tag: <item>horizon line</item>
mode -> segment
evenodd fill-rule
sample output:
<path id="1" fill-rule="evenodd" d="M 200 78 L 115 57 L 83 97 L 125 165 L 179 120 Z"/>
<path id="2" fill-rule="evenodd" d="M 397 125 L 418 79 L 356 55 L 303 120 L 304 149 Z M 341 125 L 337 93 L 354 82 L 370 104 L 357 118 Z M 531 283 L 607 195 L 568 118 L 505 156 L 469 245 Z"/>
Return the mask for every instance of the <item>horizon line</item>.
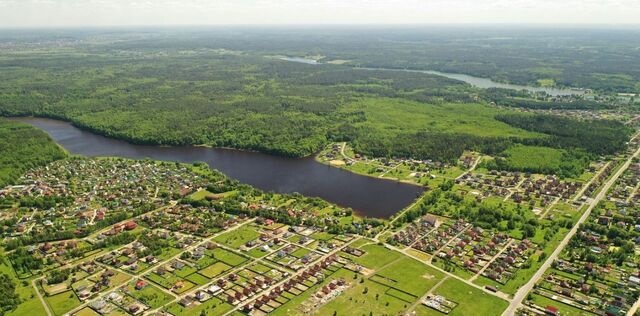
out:
<path id="1" fill-rule="evenodd" d="M 497 27 L 504 26 L 529 27 L 549 28 L 558 27 L 585 27 L 608 28 L 624 27 L 627 28 L 640 28 L 640 23 L 615 23 L 593 22 L 588 23 L 578 22 L 539 22 L 541 23 L 531 22 L 522 23 L 516 22 L 426 22 L 422 23 L 236 23 L 214 24 L 183 24 L 179 23 L 171 24 L 136 24 L 72 25 L 0 25 L 0 30 L 12 30 L 19 29 L 24 30 L 35 29 L 84 29 L 135 28 L 209 28 L 224 27 L 228 28 L 257 27 L 277 28 L 288 27 L 299 27 L 303 28 L 316 27 L 386 27 L 392 28 L 403 27 L 416 27 L 439 26 L 453 27 L 478 26 L 488 27 L 493 26 Z"/>

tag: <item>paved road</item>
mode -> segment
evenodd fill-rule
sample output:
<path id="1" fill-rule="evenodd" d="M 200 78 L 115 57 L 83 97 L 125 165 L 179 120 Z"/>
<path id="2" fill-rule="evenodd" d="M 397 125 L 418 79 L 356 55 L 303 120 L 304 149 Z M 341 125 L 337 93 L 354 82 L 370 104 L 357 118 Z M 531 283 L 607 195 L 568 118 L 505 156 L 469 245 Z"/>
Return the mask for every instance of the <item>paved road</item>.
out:
<path id="1" fill-rule="evenodd" d="M 529 281 L 529 282 L 519 289 L 508 308 L 504 311 L 503 316 L 508 316 L 515 315 L 516 310 L 521 304 L 524 299 L 544 273 L 558 257 L 561 252 L 571 239 L 578 231 L 580 224 L 584 223 L 589 217 L 592 211 L 596 206 L 607 194 L 610 188 L 620 176 L 629 166 L 634 158 L 636 158 L 640 153 L 640 149 L 638 149 L 623 165 L 608 181 L 596 197 L 591 202 L 587 209 L 576 224 L 574 226 L 544 263 Z"/>
<path id="2" fill-rule="evenodd" d="M 637 310 L 640 308 L 640 299 L 638 299 L 635 303 L 630 309 L 627 314 L 627 316 L 633 316 L 635 315 Z"/>
<path id="3" fill-rule="evenodd" d="M 288 281 L 300 275 L 309 270 L 309 268 L 344 249 L 360 238 L 361 237 L 355 237 L 355 238 L 344 244 L 321 256 L 317 259 L 307 264 L 307 268 L 303 268 L 280 281 L 265 289 L 257 293 L 251 298 L 239 303 L 231 310 L 225 313 L 224 316 L 227 316 L 233 314 L 240 309 L 247 303 L 252 301 L 253 299 L 258 298 L 270 292 L 277 287 L 284 285 Z"/>
<path id="4" fill-rule="evenodd" d="M 502 248 L 485 264 L 483 268 L 482 268 L 468 281 L 473 282 L 480 276 L 481 276 L 484 271 L 489 268 L 494 261 L 504 252 L 514 243 L 514 239 L 509 239 L 509 240 L 506 245 Z"/>

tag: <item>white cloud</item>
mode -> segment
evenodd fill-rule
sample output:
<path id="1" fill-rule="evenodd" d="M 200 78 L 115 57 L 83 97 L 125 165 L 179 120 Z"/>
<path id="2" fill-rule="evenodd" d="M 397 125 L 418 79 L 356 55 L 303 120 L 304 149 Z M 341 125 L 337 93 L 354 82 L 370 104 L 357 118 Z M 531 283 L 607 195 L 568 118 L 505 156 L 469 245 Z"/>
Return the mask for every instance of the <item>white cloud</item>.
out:
<path id="1" fill-rule="evenodd" d="M 401 24 L 426 23 L 635 23 L 640 19 L 640 0 L 424 0 L 0 0 L 0 26 L 51 26 L 112 25 L 167 25 L 182 24 L 190 25 L 213 24 Z"/>

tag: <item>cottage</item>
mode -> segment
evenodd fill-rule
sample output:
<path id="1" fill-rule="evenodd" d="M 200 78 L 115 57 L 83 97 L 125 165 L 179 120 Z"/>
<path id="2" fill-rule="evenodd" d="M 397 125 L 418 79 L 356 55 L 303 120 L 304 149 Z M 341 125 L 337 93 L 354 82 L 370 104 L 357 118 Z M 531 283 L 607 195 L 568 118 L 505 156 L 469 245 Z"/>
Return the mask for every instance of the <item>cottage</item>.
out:
<path id="1" fill-rule="evenodd" d="M 136 290 L 140 290 L 147 286 L 147 283 L 146 282 L 142 280 L 138 280 L 135 285 Z"/>
<path id="2" fill-rule="evenodd" d="M 179 304 L 185 307 L 188 307 L 192 305 L 193 301 L 192 299 L 188 297 L 183 297 L 179 302 Z"/>
<path id="3" fill-rule="evenodd" d="M 134 221 L 130 221 L 126 223 L 124 227 L 125 229 L 130 231 L 131 230 L 135 229 L 137 226 L 137 225 Z"/>

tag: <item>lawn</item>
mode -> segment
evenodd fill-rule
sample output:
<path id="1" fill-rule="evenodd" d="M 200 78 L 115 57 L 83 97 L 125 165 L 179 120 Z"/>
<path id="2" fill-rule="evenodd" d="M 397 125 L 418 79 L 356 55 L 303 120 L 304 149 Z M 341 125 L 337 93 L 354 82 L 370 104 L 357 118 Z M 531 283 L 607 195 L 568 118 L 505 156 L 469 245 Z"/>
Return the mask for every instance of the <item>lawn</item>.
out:
<path id="1" fill-rule="evenodd" d="M 361 248 L 366 253 L 359 257 L 355 257 L 349 256 L 357 263 L 361 265 L 370 269 L 376 270 L 402 257 L 402 254 L 379 245 L 375 244 L 369 244 L 371 245 L 366 245 Z"/>
<path id="2" fill-rule="evenodd" d="M 200 271 L 199 272 L 199 273 L 208 278 L 214 278 L 219 275 L 230 269 L 231 267 L 223 262 L 217 262 Z"/>
<path id="3" fill-rule="evenodd" d="M 558 308 L 560 315 L 567 316 L 576 316 L 591 315 L 595 315 L 576 308 L 554 300 L 545 297 L 537 294 L 531 294 L 531 301 L 536 304 L 544 308 L 548 306 L 552 306 Z"/>
<path id="4" fill-rule="evenodd" d="M 45 297 L 46 302 L 52 310 L 56 315 L 62 315 L 68 312 L 74 308 L 81 305 L 80 301 L 74 293 L 73 291 L 67 291 L 56 295 L 50 296 Z"/>
<path id="5" fill-rule="evenodd" d="M 210 255 L 216 259 L 225 263 L 230 266 L 237 267 L 248 260 L 244 257 L 234 253 L 221 248 L 217 248 L 210 251 Z"/>
<path id="6" fill-rule="evenodd" d="M 248 242 L 257 239 L 260 235 L 252 226 L 248 225 L 244 225 L 232 231 L 223 234 L 214 238 L 215 241 L 226 246 L 237 249 Z"/>
<path id="7" fill-rule="evenodd" d="M 257 259 L 261 258 L 267 255 L 270 252 L 265 251 L 260 247 L 256 247 L 246 252 L 245 253 L 250 256 Z"/>
<path id="8" fill-rule="evenodd" d="M 412 302 L 407 302 L 395 296 L 388 295 L 389 287 L 365 279 L 361 284 L 359 280 L 347 279 L 354 285 L 341 295 L 320 308 L 317 313 L 320 315 L 334 315 L 334 313 L 338 315 L 371 315 L 372 312 L 376 315 L 397 315 L 408 308 Z"/>
<path id="9" fill-rule="evenodd" d="M 166 304 L 171 301 L 174 297 L 161 290 L 155 286 L 151 284 L 149 284 L 140 290 L 136 290 L 134 283 L 130 283 L 128 287 L 129 293 L 130 295 L 154 309 L 162 306 Z"/>
<path id="10" fill-rule="evenodd" d="M 31 315 L 42 315 L 46 314 L 44 307 L 40 301 L 36 296 L 35 290 L 29 281 L 25 287 L 21 282 L 16 282 L 16 291 L 20 297 L 21 301 L 16 310 L 8 312 L 4 315 L 10 316 Z"/>
<path id="11" fill-rule="evenodd" d="M 177 302 L 168 306 L 167 310 L 172 314 L 177 316 L 186 315 L 184 316 L 196 315 L 200 315 L 204 312 L 205 315 L 222 315 L 230 311 L 234 307 L 227 303 L 216 297 L 214 297 L 204 302 L 187 307 L 180 306 Z"/>
<path id="12" fill-rule="evenodd" d="M 297 249 L 291 253 L 291 256 L 298 258 L 301 258 L 310 253 L 311 253 L 311 251 L 305 248 L 299 248 Z"/>
<path id="13" fill-rule="evenodd" d="M 496 316 L 501 315 L 503 311 L 507 308 L 508 302 L 496 297 L 456 279 L 450 278 L 435 289 L 434 294 L 443 296 L 449 300 L 459 303 L 449 315 L 452 316 L 462 316 L 471 315 Z M 443 314 L 421 304 L 416 307 L 416 315 L 442 316 Z"/>
<path id="14" fill-rule="evenodd" d="M 194 273 L 184 278 L 187 280 L 199 286 L 203 285 L 209 282 L 211 280 L 210 279 L 204 276 L 199 273 Z"/>
<path id="15" fill-rule="evenodd" d="M 415 296 L 420 297 L 438 282 L 443 277 L 442 273 L 411 258 L 405 257 L 388 265 L 374 275 L 377 277 L 373 280 L 411 294 Z"/>
<path id="16" fill-rule="evenodd" d="M 317 240 L 326 241 L 332 239 L 335 235 L 325 232 L 317 232 L 313 234 L 310 237 Z"/>
<path id="17" fill-rule="evenodd" d="M 204 189 L 202 189 L 190 195 L 190 198 L 197 201 L 200 200 L 204 199 L 208 196 L 213 196 L 214 194 Z"/>
<path id="18" fill-rule="evenodd" d="M 99 314 L 88 307 L 85 307 L 76 313 L 74 316 L 98 316 L 101 314 Z"/>

